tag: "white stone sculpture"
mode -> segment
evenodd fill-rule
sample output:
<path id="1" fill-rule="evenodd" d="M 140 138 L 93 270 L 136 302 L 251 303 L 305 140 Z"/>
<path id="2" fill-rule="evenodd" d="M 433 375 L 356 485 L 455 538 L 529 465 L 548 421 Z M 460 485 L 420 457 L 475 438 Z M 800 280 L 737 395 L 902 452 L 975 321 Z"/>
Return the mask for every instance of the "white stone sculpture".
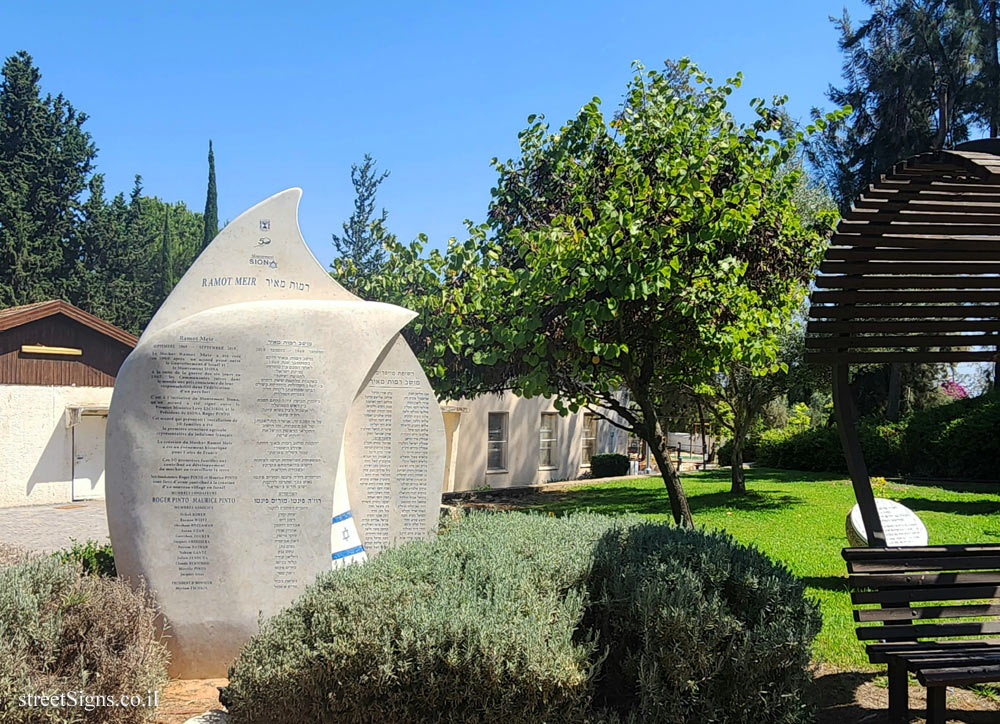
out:
<path id="1" fill-rule="evenodd" d="M 308 250 L 297 227 L 298 188 L 268 198 L 229 223 L 197 259 L 160 308 L 119 372 L 108 420 L 106 475 L 108 521 L 119 576 L 146 580 L 164 612 L 172 655 L 171 676 L 186 678 L 222 678 L 241 647 L 258 629 L 258 621 L 288 605 L 322 571 L 363 560 L 386 547 L 432 536 L 437 526 L 445 455 L 444 427 L 436 398 L 416 358 L 398 332 L 416 315 L 397 306 L 362 301 L 339 286 Z"/>

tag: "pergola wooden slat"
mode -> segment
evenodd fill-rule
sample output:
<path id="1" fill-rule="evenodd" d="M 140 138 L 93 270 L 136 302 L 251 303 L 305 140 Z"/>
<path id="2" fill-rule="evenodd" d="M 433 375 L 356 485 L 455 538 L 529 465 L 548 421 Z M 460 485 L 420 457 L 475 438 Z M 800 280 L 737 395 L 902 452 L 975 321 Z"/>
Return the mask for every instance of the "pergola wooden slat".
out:
<path id="1" fill-rule="evenodd" d="M 811 298 L 806 354 L 808 360 L 832 364 L 835 413 L 852 483 L 872 547 L 886 544 L 856 429 L 857 413 L 849 382 L 850 363 L 997 361 L 1000 338 L 1000 142 L 976 142 L 955 150 L 922 154 L 900 163 L 865 191 L 839 224 L 821 266 Z"/>

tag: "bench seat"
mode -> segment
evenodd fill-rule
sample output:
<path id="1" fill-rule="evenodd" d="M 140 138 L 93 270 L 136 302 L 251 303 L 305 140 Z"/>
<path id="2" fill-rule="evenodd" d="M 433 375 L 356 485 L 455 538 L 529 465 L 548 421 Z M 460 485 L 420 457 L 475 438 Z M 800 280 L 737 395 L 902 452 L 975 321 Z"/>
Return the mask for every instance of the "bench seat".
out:
<path id="1" fill-rule="evenodd" d="M 879 548 L 847 548 L 842 552 L 848 567 L 858 639 L 871 642 L 865 648 L 872 663 L 886 663 L 889 682 L 889 718 L 894 724 L 907 722 L 909 711 L 907 673 L 912 672 L 927 689 L 927 724 L 945 724 L 946 687 L 1000 682 L 1000 639 L 990 635 L 1000 633 L 1000 545 L 970 545 Z"/>

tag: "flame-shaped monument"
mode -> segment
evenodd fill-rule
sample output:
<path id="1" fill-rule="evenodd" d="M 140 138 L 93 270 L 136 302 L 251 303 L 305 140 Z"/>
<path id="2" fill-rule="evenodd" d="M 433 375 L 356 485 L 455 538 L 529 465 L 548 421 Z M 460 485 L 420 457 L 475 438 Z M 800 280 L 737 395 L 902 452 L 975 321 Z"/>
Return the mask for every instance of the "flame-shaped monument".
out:
<path id="1" fill-rule="evenodd" d="M 255 206 L 230 223 L 201 254 L 155 315 L 119 372 L 108 420 L 106 480 L 108 521 L 119 576 L 145 579 L 164 611 L 172 654 L 172 677 L 222 677 L 246 640 L 258 630 L 258 617 L 273 615 L 293 600 L 322 570 L 364 560 L 385 547 L 432 536 L 438 520 L 445 454 L 444 424 L 433 391 L 411 350 L 397 332 L 416 315 L 398 306 L 362 301 L 337 284 L 310 253 L 297 227 L 298 189 L 288 189 Z"/>

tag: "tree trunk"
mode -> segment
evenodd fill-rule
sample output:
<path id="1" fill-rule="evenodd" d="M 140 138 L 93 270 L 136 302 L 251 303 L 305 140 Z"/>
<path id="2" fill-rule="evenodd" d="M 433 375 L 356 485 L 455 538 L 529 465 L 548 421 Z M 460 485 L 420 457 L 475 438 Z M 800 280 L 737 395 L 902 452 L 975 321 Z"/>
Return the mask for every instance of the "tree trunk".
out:
<path id="1" fill-rule="evenodd" d="M 934 151 L 943 148 L 948 133 L 950 120 L 949 111 L 949 89 L 946 87 L 939 91 L 938 106 L 938 127 L 936 131 L 934 140 L 932 142 Z"/>
<path id="2" fill-rule="evenodd" d="M 902 371 L 900 363 L 891 363 L 890 369 L 887 393 L 887 401 L 886 418 L 890 421 L 898 421 L 900 412 L 900 407 L 902 387 Z"/>
<path id="3" fill-rule="evenodd" d="M 1000 61 L 998 61 L 997 14 L 997 0 L 989 0 L 988 5 L 989 21 L 989 29 L 987 35 L 989 50 L 987 54 L 990 64 L 991 94 L 989 118 L 990 136 L 996 138 L 1000 133 Z"/>
<path id="4" fill-rule="evenodd" d="M 731 452 L 731 493 L 741 495 L 746 493 L 745 474 L 743 468 L 743 459 L 745 438 L 742 434 L 738 434 L 734 437 Z"/>
<path id="5" fill-rule="evenodd" d="M 699 420 L 699 427 L 701 438 L 702 469 L 706 471 L 709 460 L 707 446 L 707 442 L 705 420 L 701 401 L 699 397 L 697 405 Z"/>
<path id="6" fill-rule="evenodd" d="M 671 507 L 675 524 L 684 527 L 693 527 L 693 519 L 689 504 L 683 489 L 679 474 L 673 464 L 660 441 L 658 436 L 654 435 L 654 441 L 646 441 L 658 465 L 671 503 Z"/>
<path id="7" fill-rule="evenodd" d="M 652 454 L 657 463 L 667 491 L 675 524 L 686 527 L 693 527 L 693 520 L 689 504 L 682 486 L 678 471 L 673 465 L 665 448 L 666 435 L 660 436 L 657 411 L 648 388 L 632 383 L 629 388 L 634 402 L 641 412 L 641 419 L 637 419 L 634 424 L 634 432 L 647 444 L 647 448 Z"/>

